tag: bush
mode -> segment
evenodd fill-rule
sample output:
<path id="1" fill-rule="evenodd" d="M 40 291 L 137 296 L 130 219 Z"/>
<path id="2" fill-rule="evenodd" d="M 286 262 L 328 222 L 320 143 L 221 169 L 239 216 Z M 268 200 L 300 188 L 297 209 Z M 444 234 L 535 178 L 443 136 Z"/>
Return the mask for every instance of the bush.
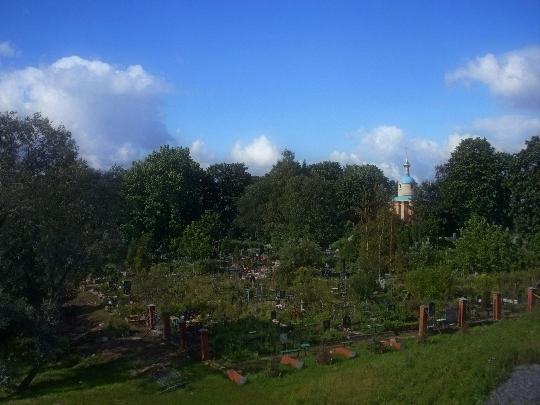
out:
<path id="1" fill-rule="evenodd" d="M 466 223 L 465 228 L 461 230 L 461 236 L 456 242 L 456 248 L 454 252 L 454 260 L 456 268 L 464 273 L 485 273 L 507 271 L 515 268 L 516 264 L 516 255 L 517 251 L 516 246 L 512 243 L 510 233 L 504 230 L 500 226 L 489 224 L 485 218 L 479 217 L 473 217 Z"/>
<path id="2" fill-rule="evenodd" d="M 455 278 L 453 271 L 446 266 L 441 265 L 437 266 L 420 268 L 409 272 L 405 274 L 405 287 L 411 294 L 413 298 L 419 302 L 425 302 L 430 300 L 439 301 L 444 301 L 453 297 Z"/>

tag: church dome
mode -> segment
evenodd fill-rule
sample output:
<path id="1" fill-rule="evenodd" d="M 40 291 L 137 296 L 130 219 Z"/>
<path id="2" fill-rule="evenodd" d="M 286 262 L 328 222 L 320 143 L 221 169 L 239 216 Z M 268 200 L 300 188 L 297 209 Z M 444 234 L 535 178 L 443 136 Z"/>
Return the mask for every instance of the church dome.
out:
<path id="1" fill-rule="evenodd" d="M 414 183 L 414 179 L 410 176 L 409 175 L 405 175 L 401 177 L 400 182 L 402 184 L 412 184 Z"/>

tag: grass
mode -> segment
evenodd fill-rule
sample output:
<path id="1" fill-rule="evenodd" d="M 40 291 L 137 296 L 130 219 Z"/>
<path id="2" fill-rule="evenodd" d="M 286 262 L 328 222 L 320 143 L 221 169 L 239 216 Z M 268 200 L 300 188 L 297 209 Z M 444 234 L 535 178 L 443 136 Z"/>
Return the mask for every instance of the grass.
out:
<path id="1" fill-rule="evenodd" d="M 167 394 L 159 394 L 159 387 L 147 379 L 132 379 L 129 372 L 136 360 L 127 356 L 104 364 L 99 361 L 76 367 L 59 367 L 50 369 L 39 375 L 27 396 L 11 400 L 12 404 L 158 404 L 187 403 L 191 404 L 248 403 L 254 404 L 271 403 L 289 404 L 408 403 L 423 404 L 442 403 L 477 404 L 512 371 L 516 364 L 540 362 L 540 311 L 517 319 L 505 320 L 493 325 L 472 328 L 464 333 L 432 336 L 426 343 L 418 343 L 413 339 L 405 341 L 401 351 L 382 354 L 369 353 L 362 345 L 357 346 L 358 358 L 326 366 L 315 364 L 313 358 L 307 357 L 305 370 L 288 371 L 280 377 L 270 378 L 261 373 L 249 375 L 249 382 L 241 388 L 229 382 L 223 375 L 210 371 L 204 364 L 190 364 L 178 367 L 188 376 L 189 387 Z"/>

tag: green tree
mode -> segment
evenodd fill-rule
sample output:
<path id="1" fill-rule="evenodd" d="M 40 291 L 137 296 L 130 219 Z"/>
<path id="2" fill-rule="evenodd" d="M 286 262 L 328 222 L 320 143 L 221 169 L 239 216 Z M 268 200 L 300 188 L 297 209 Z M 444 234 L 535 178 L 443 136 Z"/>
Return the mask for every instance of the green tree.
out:
<path id="1" fill-rule="evenodd" d="M 342 230 L 335 212 L 336 204 L 334 182 L 312 173 L 294 160 L 294 154 L 286 151 L 269 173 L 252 185 L 248 187 L 239 202 L 239 215 L 237 219 L 238 226 L 244 230 L 246 236 L 275 244 L 278 247 L 289 239 L 306 238 L 326 246 L 338 238 Z"/>
<path id="2" fill-rule="evenodd" d="M 317 163 L 308 166 L 308 169 L 311 174 L 322 178 L 325 180 L 332 182 L 336 182 L 343 174 L 343 170 L 341 166 L 338 162 L 330 161 L 325 161 Z"/>
<path id="3" fill-rule="evenodd" d="M 523 233 L 531 233 L 540 232 L 540 136 L 535 136 L 526 142 L 526 148 L 514 156 L 510 179 L 511 199 L 511 212 L 514 225 L 517 231 Z"/>
<path id="4" fill-rule="evenodd" d="M 391 183 L 379 168 L 370 164 L 364 165 L 354 165 L 346 166 L 341 177 L 338 179 L 336 187 L 337 191 L 338 207 L 340 215 L 345 219 L 357 224 L 360 220 L 366 222 L 376 214 L 380 207 L 387 203 L 394 191 L 391 187 Z"/>
<path id="5" fill-rule="evenodd" d="M 510 200 L 510 193 L 508 187 L 508 174 L 510 162 L 509 155 L 496 152 L 486 139 L 475 138 L 463 140 L 454 151 L 447 163 L 437 168 L 436 180 L 440 188 L 440 203 L 444 206 L 438 211 L 444 216 L 445 232 L 451 234 L 463 226 L 468 219 L 475 215 L 483 216 L 490 222 L 505 226 L 509 225 L 508 209 Z"/>
<path id="6" fill-rule="evenodd" d="M 116 223 L 119 196 L 114 174 L 103 174 L 90 168 L 78 158 L 76 148 L 69 132 L 63 127 L 54 128 L 48 120 L 38 115 L 22 119 L 13 114 L 0 114 L 0 299 L 12 304 L 0 307 L 0 360 L 27 358 L 32 370 L 20 384 L 21 389 L 28 385 L 40 367 L 54 351 L 58 335 L 57 328 L 61 306 L 74 294 L 81 280 L 100 268 L 119 241 Z"/>
<path id="7" fill-rule="evenodd" d="M 181 237 L 174 242 L 179 256 L 186 258 L 191 261 L 198 261 L 207 259 L 214 255 L 216 246 L 221 232 L 221 225 L 219 217 L 217 213 L 213 211 L 208 211 L 198 220 L 193 222 L 185 228 Z"/>
<path id="8" fill-rule="evenodd" d="M 314 242 L 304 239 L 298 240 L 290 240 L 282 246 L 279 252 L 279 265 L 276 274 L 276 276 L 281 285 L 289 285 L 300 273 L 297 271 L 302 268 L 314 269 L 318 267 L 322 264 L 322 254 L 318 245 Z"/>
<path id="9" fill-rule="evenodd" d="M 133 166 L 123 175 L 123 191 L 127 206 L 127 220 L 124 230 L 128 239 L 138 240 L 144 233 L 150 238 L 152 251 L 156 257 L 166 256 L 170 252 L 172 240 L 181 235 L 187 225 L 201 216 L 209 202 L 212 186 L 205 173 L 200 167 L 190 156 L 188 148 L 163 146 L 160 150 L 152 153 L 143 160 L 134 162 Z"/>
<path id="10" fill-rule="evenodd" d="M 219 236 L 224 237 L 227 233 L 231 233 L 231 226 L 238 212 L 238 201 L 244 192 L 245 188 L 252 182 L 252 176 L 248 173 L 245 165 L 241 163 L 220 163 L 209 166 L 206 171 L 213 185 L 214 196 L 213 197 L 214 204 L 213 208 L 219 215 L 222 222 L 222 228 Z"/>
<path id="11" fill-rule="evenodd" d="M 516 259 L 516 247 L 512 242 L 511 235 L 500 226 L 491 224 L 483 217 L 474 216 L 466 222 L 465 227 L 460 231 L 460 236 L 456 242 L 456 247 L 454 253 L 454 257 L 456 269 L 464 273 L 485 273 L 507 271 L 511 270 L 514 266 Z"/>

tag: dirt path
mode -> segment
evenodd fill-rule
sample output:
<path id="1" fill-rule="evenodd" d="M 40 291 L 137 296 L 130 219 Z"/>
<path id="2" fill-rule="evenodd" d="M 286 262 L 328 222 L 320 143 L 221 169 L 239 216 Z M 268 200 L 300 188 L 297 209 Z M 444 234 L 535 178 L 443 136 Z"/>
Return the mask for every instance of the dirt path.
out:
<path id="1" fill-rule="evenodd" d="M 528 404 L 540 404 L 540 364 L 518 366 L 510 376 L 508 380 L 491 393 L 485 405 L 519 404 L 521 405 Z"/>

